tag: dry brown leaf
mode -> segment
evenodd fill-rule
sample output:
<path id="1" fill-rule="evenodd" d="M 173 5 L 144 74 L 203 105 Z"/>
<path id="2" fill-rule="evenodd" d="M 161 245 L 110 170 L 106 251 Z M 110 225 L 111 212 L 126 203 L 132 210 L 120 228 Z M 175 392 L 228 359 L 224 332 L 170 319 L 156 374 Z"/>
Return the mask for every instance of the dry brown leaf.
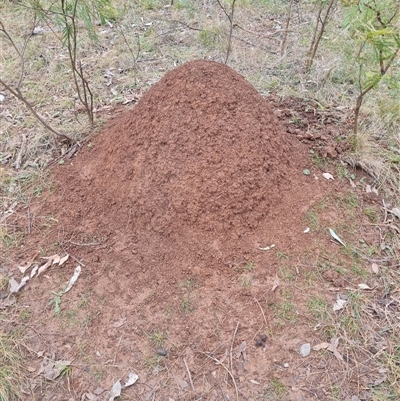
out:
<path id="1" fill-rule="evenodd" d="M 321 343 L 316 345 L 312 348 L 314 351 L 318 351 L 322 349 L 327 349 L 330 345 L 330 343 L 324 342 Z"/>
<path id="2" fill-rule="evenodd" d="M 66 255 L 59 260 L 59 266 L 62 266 L 68 259 L 69 258 L 69 254 Z"/>
<path id="3" fill-rule="evenodd" d="M 372 263 L 371 268 L 372 272 L 375 274 L 379 274 L 379 267 L 376 263 Z"/>
<path id="4" fill-rule="evenodd" d="M 48 260 L 45 264 L 40 267 L 39 267 L 37 275 L 38 277 L 41 273 L 45 272 L 52 263 L 52 259 L 48 259 Z"/>
<path id="5" fill-rule="evenodd" d="M 338 360 L 342 362 L 344 361 L 342 356 L 337 349 L 339 342 L 339 338 L 335 337 L 334 336 L 331 340 L 329 347 L 328 346 L 327 350 L 333 353 Z"/>
<path id="6" fill-rule="evenodd" d="M 274 278 L 274 283 L 272 288 L 271 290 L 272 292 L 276 290 L 275 289 L 280 285 L 280 279 L 276 276 L 275 280 Z"/>

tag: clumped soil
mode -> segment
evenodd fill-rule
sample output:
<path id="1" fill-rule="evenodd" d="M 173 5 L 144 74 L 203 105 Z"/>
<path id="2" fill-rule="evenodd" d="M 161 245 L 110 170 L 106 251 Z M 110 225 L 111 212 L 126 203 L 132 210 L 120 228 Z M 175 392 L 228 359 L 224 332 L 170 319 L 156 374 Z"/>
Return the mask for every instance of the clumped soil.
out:
<path id="1" fill-rule="evenodd" d="M 318 233 L 303 234 L 305 212 L 340 184 L 321 178 L 321 172 L 313 170 L 306 145 L 286 132 L 267 101 L 241 76 L 227 66 L 209 61 L 192 61 L 172 70 L 147 92 L 135 107 L 114 119 L 74 158 L 53 171 L 57 187 L 35 214 L 37 223 L 40 215 L 52 214 L 60 223 L 45 232 L 47 243 L 66 251 L 83 264 L 82 273 L 73 289 L 63 297 L 61 318 L 57 322 L 50 307 L 45 308 L 49 295 L 70 277 L 75 266 L 73 261 L 54 278 L 30 281 L 22 295 L 28 305 L 36 305 L 36 320 L 44 329 L 36 328 L 31 348 L 39 352 L 45 343 L 50 356 L 75 360 L 75 373 L 65 386 L 58 389 L 81 397 L 83 393 L 95 391 L 105 399 L 114 381 L 125 376 L 131 370 L 139 374 L 140 381 L 124 393 L 141 400 L 154 399 L 235 399 L 236 390 L 227 372 L 206 353 L 222 360 L 236 378 L 239 396 L 254 400 L 262 395 L 271 378 L 279 377 L 291 392 L 290 399 L 316 399 L 307 392 L 299 391 L 302 361 L 295 371 L 291 364 L 299 359 L 298 350 L 302 342 L 315 336 L 306 323 L 303 332 L 282 331 L 277 338 L 271 337 L 271 306 L 280 290 L 272 291 L 277 270 L 277 254 L 293 256 L 306 249 L 314 253 L 313 242 L 334 249 L 335 244 L 317 237 Z M 255 339 L 263 333 L 270 333 L 265 346 L 257 346 Z M 155 354 L 160 347 L 169 352 L 166 357 Z M 305 168 L 311 169 L 311 175 L 302 174 Z M 275 249 L 260 250 L 274 243 Z M 26 257 L 33 248 L 25 246 Z"/>

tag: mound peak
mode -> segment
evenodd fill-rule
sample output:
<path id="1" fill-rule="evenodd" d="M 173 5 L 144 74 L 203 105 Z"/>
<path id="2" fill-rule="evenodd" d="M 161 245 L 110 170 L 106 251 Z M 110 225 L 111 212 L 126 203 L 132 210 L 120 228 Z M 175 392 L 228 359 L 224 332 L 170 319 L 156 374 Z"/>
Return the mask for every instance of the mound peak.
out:
<path id="1" fill-rule="evenodd" d="M 243 229 L 254 228 L 268 214 L 270 207 L 282 197 L 282 192 L 287 190 L 291 166 L 291 143 L 271 111 L 267 103 L 243 77 L 227 66 L 212 61 L 194 61 L 185 64 L 168 73 L 146 93 L 134 110 L 115 122 L 105 139 L 108 152 L 102 164 L 103 176 L 115 184 L 110 188 L 113 196 L 122 191 L 123 201 L 130 200 L 134 220 L 150 229 L 167 235 L 178 225 L 198 226 L 201 230 L 223 231 L 232 226 Z"/>

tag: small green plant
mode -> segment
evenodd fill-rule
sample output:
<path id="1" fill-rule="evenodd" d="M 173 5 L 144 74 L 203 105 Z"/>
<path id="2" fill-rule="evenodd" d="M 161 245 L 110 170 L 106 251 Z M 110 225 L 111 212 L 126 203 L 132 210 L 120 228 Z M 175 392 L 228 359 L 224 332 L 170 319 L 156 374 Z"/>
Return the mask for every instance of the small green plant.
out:
<path id="1" fill-rule="evenodd" d="M 21 321 L 25 322 L 28 321 L 31 315 L 31 311 L 27 309 L 23 309 L 20 314 L 19 316 L 21 320 Z"/>
<path id="2" fill-rule="evenodd" d="M 185 297 L 182 299 L 181 306 L 182 312 L 186 314 L 191 312 L 195 310 L 194 306 L 189 298 Z"/>
<path id="3" fill-rule="evenodd" d="M 310 227 L 313 231 L 315 231 L 319 230 L 320 227 L 319 218 L 317 211 L 313 209 L 312 209 L 308 211 L 305 217 L 306 222 Z"/>
<path id="4" fill-rule="evenodd" d="M 282 292 L 283 300 L 273 305 L 275 317 L 279 319 L 284 322 L 294 323 L 297 319 L 298 315 L 297 310 L 294 304 L 291 299 L 292 299 L 291 294 L 287 291 Z"/>
<path id="5" fill-rule="evenodd" d="M 279 271 L 279 277 L 280 277 L 284 280 L 289 282 L 294 281 L 296 280 L 297 276 L 294 268 L 290 266 L 282 266 Z"/>
<path id="6" fill-rule="evenodd" d="M 139 3 L 140 6 L 145 10 L 156 10 L 162 8 L 163 3 L 159 0 L 140 0 Z"/>
<path id="7" fill-rule="evenodd" d="M 307 307 L 310 313 L 315 319 L 319 320 L 323 320 L 327 319 L 328 315 L 328 305 L 325 299 L 322 298 L 317 296 L 316 296 L 309 298 L 307 301 Z"/>
<path id="8" fill-rule="evenodd" d="M 378 219 L 379 214 L 375 207 L 367 207 L 363 209 L 364 213 L 368 218 L 370 222 L 375 223 L 379 220 Z"/>
<path id="9" fill-rule="evenodd" d="M 189 292 L 197 287 L 197 285 L 196 280 L 188 278 L 190 279 L 186 279 L 179 284 L 180 287 Z"/>
<path id="10" fill-rule="evenodd" d="M 284 401 L 288 391 L 288 389 L 279 379 L 273 378 L 268 384 L 267 388 L 264 391 L 262 396 L 262 400 L 269 401 Z"/>
<path id="11" fill-rule="evenodd" d="M 341 396 L 341 387 L 337 384 L 332 384 L 329 389 L 331 396 L 332 401 L 339 401 L 342 399 Z"/>
<path id="12" fill-rule="evenodd" d="M 199 37 L 201 42 L 203 46 L 208 47 L 213 47 L 219 42 L 219 38 L 221 34 L 220 28 L 217 26 L 213 26 L 205 28 L 201 31 L 200 30 Z"/>
<path id="13" fill-rule="evenodd" d="M 59 315 L 61 310 L 61 305 L 62 297 L 64 293 L 63 289 L 62 291 L 59 292 L 53 291 L 51 293 L 53 296 L 48 303 L 49 306 L 53 306 L 54 312 L 57 315 Z"/>
<path id="14" fill-rule="evenodd" d="M 291 259 L 291 256 L 288 254 L 282 251 L 278 251 L 277 250 L 276 255 L 278 258 L 278 259 L 283 260 L 287 260 Z"/>
<path id="15" fill-rule="evenodd" d="M 252 288 L 251 287 L 251 278 L 247 276 L 244 276 L 240 278 L 240 283 L 241 287 L 248 289 Z"/>
<path id="16" fill-rule="evenodd" d="M 354 121 L 353 132 L 354 138 L 357 134 L 361 107 L 365 97 L 369 92 L 377 87 L 385 78 L 389 83 L 397 78 L 396 74 L 388 74 L 394 66 L 400 50 L 400 28 L 398 22 L 398 17 L 400 10 L 400 3 L 396 0 L 341 0 L 344 5 L 345 16 L 343 28 L 350 32 L 350 38 L 354 41 L 354 45 L 358 50 L 354 54 L 354 61 L 358 68 L 358 72 L 357 81 L 359 93 L 357 97 L 354 112 Z"/>
<path id="17" fill-rule="evenodd" d="M 254 263 L 255 262 L 249 261 L 243 264 L 241 263 L 235 263 L 233 267 L 233 270 L 239 273 L 250 272 L 252 272 L 255 268 L 256 267 Z"/>
<path id="18" fill-rule="evenodd" d="M 166 335 L 165 334 L 162 330 L 158 329 L 156 329 L 156 330 L 149 334 L 148 335 L 149 340 L 157 347 L 161 347 L 164 343 L 166 339 Z"/>
<path id="19" fill-rule="evenodd" d="M 151 372 L 158 366 L 161 359 L 161 356 L 157 355 L 155 355 L 144 359 L 144 365 L 147 371 Z"/>

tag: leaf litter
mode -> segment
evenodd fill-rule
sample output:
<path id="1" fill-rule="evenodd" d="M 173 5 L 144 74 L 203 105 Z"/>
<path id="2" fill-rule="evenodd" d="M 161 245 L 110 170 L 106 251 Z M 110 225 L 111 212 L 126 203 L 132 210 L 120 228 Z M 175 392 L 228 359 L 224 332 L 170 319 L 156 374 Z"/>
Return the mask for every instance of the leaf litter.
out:
<path id="1" fill-rule="evenodd" d="M 10 288 L 10 293 L 17 293 L 20 289 L 24 287 L 29 280 L 36 276 L 37 277 L 43 273 L 47 271 L 50 266 L 57 264 L 61 267 L 69 258 L 69 254 L 64 255 L 66 256 L 61 257 L 57 254 L 47 257 L 41 257 L 47 261 L 44 264 L 40 265 L 40 263 L 34 263 L 36 258 L 41 253 L 38 251 L 36 251 L 33 257 L 23 265 L 18 265 L 17 267 L 20 272 L 24 275 L 31 267 L 32 269 L 30 275 L 24 276 L 19 284 L 12 276 L 9 280 Z M 71 283 L 71 288 L 77 278 Z"/>

